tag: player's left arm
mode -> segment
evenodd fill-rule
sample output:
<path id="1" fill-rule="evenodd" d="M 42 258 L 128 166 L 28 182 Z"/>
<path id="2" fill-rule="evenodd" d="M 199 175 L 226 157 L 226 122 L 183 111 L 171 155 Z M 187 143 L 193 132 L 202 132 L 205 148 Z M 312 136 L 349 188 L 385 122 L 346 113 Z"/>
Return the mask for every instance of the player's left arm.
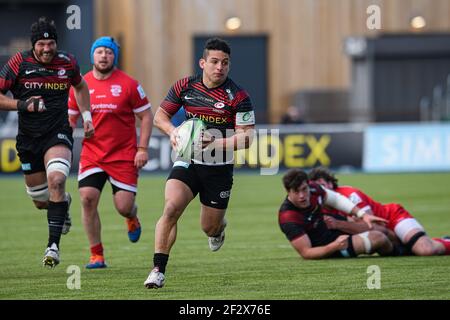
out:
<path id="1" fill-rule="evenodd" d="M 70 126 L 74 129 L 76 128 L 77 122 L 80 115 L 79 107 L 78 106 L 74 95 L 74 91 L 73 87 L 71 87 L 69 92 L 68 107 L 68 114 Z"/>
<path id="2" fill-rule="evenodd" d="M 236 108 L 235 120 L 234 127 L 235 127 L 234 134 L 228 137 L 223 137 L 219 139 L 213 139 L 213 147 L 217 150 L 237 150 L 246 149 L 250 147 L 253 141 L 255 134 L 255 118 L 254 109 L 250 98 L 247 92 L 242 90 L 237 93 L 235 98 Z M 206 136 L 206 140 L 204 146 L 212 142 L 208 140 L 208 136 Z"/>
<path id="3" fill-rule="evenodd" d="M 153 114 L 150 108 L 146 109 L 146 110 L 136 113 L 136 115 L 140 120 L 141 124 L 140 129 L 140 133 L 138 146 L 138 150 L 135 157 L 134 162 L 135 166 L 140 170 L 148 161 L 148 147 L 153 125 Z"/>
<path id="4" fill-rule="evenodd" d="M 241 126 L 236 126 L 234 135 L 230 137 L 226 138 L 221 138 L 213 141 L 215 150 L 236 150 L 245 149 L 249 148 L 253 141 L 255 133 L 255 125 L 243 125 Z M 208 146 L 209 142 L 208 140 L 208 136 L 204 140 Z"/>
<path id="5" fill-rule="evenodd" d="M 90 110 L 90 96 L 88 86 L 83 78 L 78 84 L 73 86 L 74 92 L 74 96 L 76 100 L 79 110 L 83 119 L 84 134 L 86 138 L 91 138 L 94 134 L 94 127 L 92 122 L 92 118 Z"/>

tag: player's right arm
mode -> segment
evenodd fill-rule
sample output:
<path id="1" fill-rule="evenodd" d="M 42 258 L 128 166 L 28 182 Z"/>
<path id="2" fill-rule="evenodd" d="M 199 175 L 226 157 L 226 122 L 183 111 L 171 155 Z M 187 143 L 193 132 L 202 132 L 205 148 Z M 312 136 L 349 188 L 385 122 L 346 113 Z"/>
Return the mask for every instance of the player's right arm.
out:
<path id="1" fill-rule="evenodd" d="M 304 235 L 292 240 L 291 244 L 300 255 L 305 259 L 318 259 L 325 258 L 338 251 L 346 249 L 348 245 L 348 239 L 349 235 L 343 235 L 339 236 L 336 240 L 324 246 L 312 247 L 311 242 L 308 235 L 304 234 Z"/>
<path id="2" fill-rule="evenodd" d="M 182 89 L 186 86 L 188 82 L 188 78 L 184 78 L 177 81 L 170 89 L 166 97 L 157 110 L 154 117 L 153 124 L 162 132 L 169 136 L 173 148 L 175 148 L 177 144 L 176 138 L 177 134 L 177 128 L 172 124 L 171 120 L 172 116 L 178 112 L 182 105 L 181 93 Z"/>
<path id="3" fill-rule="evenodd" d="M 40 96 L 34 96 L 24 101 L 22 100 L 18 100 L 10 98 L 0 93 L 0 109 L 3 110 L 9 111 L 32 112 L 42 112 L 46 110 L 43 100 Z"/>
<path id="4" fill-rule="evenodd" d="M 171 115 L 160 106 L 157 110 L 154 116 L 153 124 L 162 132 L 169 136 L 173 148 L 177 147 L 176 146 L 176 139 L 177 129 L 172 123 L 170 119 L 171 119 Z"/>
<path id="5" fill-rule="evenodd" d="M 43 99 L 39 96 L 35 96 L 31 97 L 26 100 L 18 100 L 8 97 L 4 94 L 8 91 L 14 86 L 19 70 L 21 64 L 23 59 L 21 53 L 17 53 L 6 63 L 0 71 L 0 110 L 12 111 L 29 112 L 41 112 L 46 110 Z"/>
<path id="6" fill-rule="evenodd" d="M 311 242 L 304 225 L 296 212 L 291 210 L 283 210 L 279 212 L 279 225 L 281 230 L 294 248 L 304 259 L 320 259 L 328 256 L 339 250 L 347 249 L 347 240 L 348 236 L 340 236 L 333 242 L 327 245 L 323 246 L 312 247 Z"/>

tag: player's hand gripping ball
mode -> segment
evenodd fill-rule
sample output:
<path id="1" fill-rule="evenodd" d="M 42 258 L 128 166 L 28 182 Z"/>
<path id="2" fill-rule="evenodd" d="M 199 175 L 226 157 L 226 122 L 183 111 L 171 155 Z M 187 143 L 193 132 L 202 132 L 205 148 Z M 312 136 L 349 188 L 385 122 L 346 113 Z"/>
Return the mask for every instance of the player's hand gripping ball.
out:
<path id="1" fill-rule="evenodd" d="M 177 143 L 176 148 L 176 152 L 179 158 L 185 161 L 190 162 L 190 160 L 200 155 L 202 150 L 202 142 L 203 136 L 206 131 L 206 126 L 202 120 L 196 118 L 192 118 L 183 122 L 177 129 L 177 138 L 176 136 Z"/>

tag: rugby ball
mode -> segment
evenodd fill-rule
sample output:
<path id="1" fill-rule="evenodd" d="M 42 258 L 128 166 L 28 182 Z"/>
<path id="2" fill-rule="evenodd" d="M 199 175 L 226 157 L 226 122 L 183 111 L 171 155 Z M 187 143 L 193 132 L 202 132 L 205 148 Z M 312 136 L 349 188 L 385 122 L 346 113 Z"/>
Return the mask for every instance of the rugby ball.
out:
<path id="1" fill-rule="evenodd" d="M 203 121 L 197 118 L 192 118 L 183 122 L 178 128 L 176 140 L 177 140 L 176 153 L 179 158 L 185 161 L 189 161 L 201 152 L 202 148 L 202 141 L 203 135 L 206 129 L 206 126 Z"/>

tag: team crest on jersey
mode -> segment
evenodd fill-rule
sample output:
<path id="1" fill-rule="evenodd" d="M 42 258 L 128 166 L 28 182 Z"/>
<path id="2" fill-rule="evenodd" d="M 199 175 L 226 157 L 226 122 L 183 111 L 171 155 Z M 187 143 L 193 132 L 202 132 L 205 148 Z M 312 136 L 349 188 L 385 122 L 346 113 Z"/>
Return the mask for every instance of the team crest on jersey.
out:
<path id="1" fill-rule="evenodd" d="M 319 223 L 319 220 L 316 220 L 313 225 L 313 228 L 317 228 Z"/>
<path id="2" fill-rule="evenodd" d="M 58 70 L 58 78 L 62 79 L 66 79 L 67 78 L 66 71 L 66 70 L 61 68 L 61 69 Z"/>
<path id="3" fill-rule="evenodd" d="M 114 97 L 119 97 L 122 91 L 122 87 L 119 85 L 111 85 L 111 92 Z"/>
<path id="4" fill-rule="evenodd" d="M 226 105 L 222 102 L 218 102 L 214 104 L 214 107 L 220 109 L 224 108 L 225 106 Z"/>
<path id="5" fill-rule="evenodd" d="M 139 94 L 141 99 L 144 99 L 146 96 L 145 92 L 144 91 L 144 90 L 140 84 L 137 88 L 137 90 Z"/>

